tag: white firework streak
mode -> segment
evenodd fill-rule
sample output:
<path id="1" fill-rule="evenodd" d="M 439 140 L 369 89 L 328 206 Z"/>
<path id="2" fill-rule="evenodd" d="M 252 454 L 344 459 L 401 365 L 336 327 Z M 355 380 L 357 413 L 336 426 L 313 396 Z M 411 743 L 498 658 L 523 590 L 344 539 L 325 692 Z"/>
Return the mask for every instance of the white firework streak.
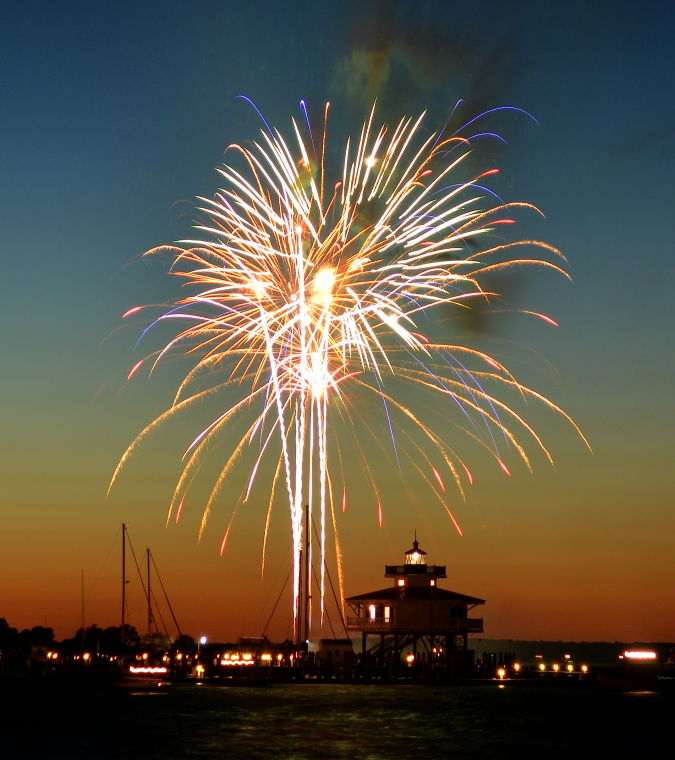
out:
<path id="1" fill-rule="evenodd" d="M 388 375 L 419 385 L 421 392 L 438 391 L 501 432 L 529 467 L 528 456 L 504 418 L 526 433 L 551 458 L 539 436 L 518 414 L 482 388 L 481 381 L 491 379 L 562 414 L 580 432 L 569 416 L 547 399 L 517 382 L 501 363 L 474 348 L 434 343 L 419 330 L 419 317 L 443 306 L 465 307 L 467 298 L 488 298 L 479 281 L 486 272 L 519 264 L 537 264 L 567 275 L 560 265 L 539 257 L 513 258 L 513 248 L 527 244 L 565 260 L 554 247 L 539 241 L 504 242 L 473 251 L 467 244 L 514 220 L 499 217 L 512 208 L 538 209 L 526 203 L 506 203 L 481 209 L 479 181 L 495 169 L 458 184 L 448 181 L 472 149 L 468 139 L 422 134 L 423 114 L 416 119 L 404 118 L 393 128 L 373 128 L 375 109 L 364 124 L 354 151 L 347 141 L 341 179 L 327 192 L 325 167 L 327 104 L 320 157 L 316 157 L 292 119 L 293 142 L 287 142 L 279 131 L 262 132 L 261 140 L 248 147 L 231 145 L 247 163 L 243 172 L 225 164 L 219 171 L 227 183 L 213 200 L 203 199 L 206 222 L 197 227 L 203 238 L 153 249 L 146 255 L 168 250 L 175 257 L 172 269 L 196 291 L 158 319 L 189 322 L 156 356 L 153 366 L 169 352 L 184 350 L 198 359 L 180 386 L 173 406 L 139 435 L 120 461 L 112 481 L 142 438 L 174 411 L 220 387 L 190 395 L 189 386 L 199 373 L 230 362 L 230 379 L 248 389 L 244 397 L 201 432 L 186 451 L 186 465 L 175 491 L 169 514 L 182 502 L 206 447 L 243 408 L 260 403 L 259 413 L 224 465 L 205 507 L 200 534 L 222 485 L 253 436 L 260 433 L 262 443 L 244 495 L 247 499 L 264 454 L 278 441 L 281 454 L 275 477 L 285 479 L 293 542 L 293 608 L 296 632 L 304 509 L 319 513 L 320 597 L 323 617 L 328 510 L 335 525 L 329 462 L 329 409 L 334 401 L 347 402 L 346 389 L 352 385 L 379 395 L 385 405 L 400 412 L 440 454 L 461 491 L 463 477 L 472 477 L 464 462 L 421 418 L 383 389 Z M 421 357 L 425 362 L 444 352 L 468 356 L 488 365 L 489 371 L 456 369 L 453 376 L 440 379 L 420 361 L 413 368 L 401 365 L 400 358 Z M 435 480 L 445 489 L 442 477 L 423 453 Z M 458 530 L 458 524 L 443 497 L 439 497 Z M 503 471 L 509 472 L 496 452 L 492 452 Z M 363 378 L 371 373 L 374 385 Z"/>

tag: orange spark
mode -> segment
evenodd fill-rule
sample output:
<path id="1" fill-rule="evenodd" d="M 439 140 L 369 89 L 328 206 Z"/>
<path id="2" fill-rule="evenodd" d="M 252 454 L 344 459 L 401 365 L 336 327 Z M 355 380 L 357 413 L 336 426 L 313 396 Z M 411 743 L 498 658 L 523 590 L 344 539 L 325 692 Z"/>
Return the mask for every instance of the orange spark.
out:
<path id="1" fill-rule="evenodd" d="M 231 527 L 231 523 L 230 523 L 226 531 L 221 544 L 220 551 L 220 556 L 222 556 L 226 547 Z"/>
<path id="2" fill-rule="evenodd" d="M 473 477 L 471 472 L 466 465 L 461 459 L 458 459 L 458 460 L 466 473 L 470 485 L 473 485 L 474 482 Z"/>
<path id="3" fill-rule="evenodd" d="M 436 468 L 432 466 L 432 471 L 443 492 L 445 492 L 445 486 L 443 481 L 439 473 L 436 469 Z"/>
<path id="4" fill-rule="evenodd" d="M 537 312 L 533 311 L 523 310 L 522 313 L 529 314 L 535 316 L 552 325 L 558 327 L 559 323 L 548 316 L 544 314 Z"/>
<path id="5" fill-rule="evenodd" d="M 143 360 L 140 360 L 133 366 L 128 374 L 127 379 L 127 381 L 129 381 L 137 371 L 139 369 L 143 362 Z"/>
<path id="6" fill-rule="evenodd" d="M 497 456 L 497 460 L 502 470 L 506 475 L 510 476 L 511 474 L 505 463 L 499 458 Z"/>
<path id="7" fill-rule="evenodd" d="M 184 495 L 181 499 L 176 515 L 175 522 L 178 523 L 181 515 L 184 503 L 185 497 Z"/>

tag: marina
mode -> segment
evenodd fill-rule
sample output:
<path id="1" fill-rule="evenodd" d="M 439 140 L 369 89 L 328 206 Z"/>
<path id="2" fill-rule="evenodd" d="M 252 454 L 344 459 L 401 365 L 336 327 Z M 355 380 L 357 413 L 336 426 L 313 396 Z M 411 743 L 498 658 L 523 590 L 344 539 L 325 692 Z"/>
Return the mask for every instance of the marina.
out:
<path id="1" fill-rule="evenodd" d="M 121 625 L 114 629 L 82 628 L 73 639 L 62 642 L 36 643 L 17 648 L 7 627 L 0 653 L 0 674 L 58 682 L 105 683 L 118 687 L 153 690 L 177 684 L 245 686 L 283 684 L 441 684 L 454 685 L 507 684 L 569 688 L 573 684 L 670 693 L 675 676 L 675 645 L 671 643 L 594 644 L 569 642 L 495 642 L 483 638 L 483 619 L 475 617 L 471 611 L 486 604 L 483 599 L 445 589 L 446 565 L 430 564 L 416 537 L 398 565 L 385 564 L 384 573 L 391 586 L 347 597 L 344 604 L 354 613 L 346 618 L 338 607 L 344 637 L 313 638 L 309 584 L 302 583 L 298 603 L 301 637 L 273 643 L 267 636 L 238 638 L 235 642 L 212 642 L 205 635 L 196 640 L 182 631 L 149 549 L 143 574 L 125 524 L 121 529 Z M 147 604 L 147 634 L 140 637 L 127 621 L 127 551 L 132 555 Z M 152 564 L 177 633 L 159 632 L 156 621 L 165 621 L 152 590 Z"/>

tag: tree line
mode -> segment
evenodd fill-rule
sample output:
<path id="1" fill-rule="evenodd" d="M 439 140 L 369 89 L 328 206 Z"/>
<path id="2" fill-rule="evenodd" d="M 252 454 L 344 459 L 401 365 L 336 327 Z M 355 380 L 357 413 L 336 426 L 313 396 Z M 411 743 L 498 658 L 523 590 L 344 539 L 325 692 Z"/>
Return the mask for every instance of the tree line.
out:
<path id="1" fill-rule="evenodd" d="M 147 645 L 134 626 L 125 625 L 123 634 L 121 626 L 100 627 L 95 624 L 84 628 L 79 628 L 73 637 L 58 642 L 55 638 L 53 627 L 35 626 L 21 630 L 11 626 L 5 618 L 0 618 L 0 652 L 29 654 L 36 648 L 51 648 L 65 654 L 87 651 L 94 653 L 116 654 L 125 651 L 137 649 Z M 182 633 L 173 643 L 166 640 L 166 648 L 187 652 L 195 651 L 197 647 L 196 640 L 191 636 Z"/>

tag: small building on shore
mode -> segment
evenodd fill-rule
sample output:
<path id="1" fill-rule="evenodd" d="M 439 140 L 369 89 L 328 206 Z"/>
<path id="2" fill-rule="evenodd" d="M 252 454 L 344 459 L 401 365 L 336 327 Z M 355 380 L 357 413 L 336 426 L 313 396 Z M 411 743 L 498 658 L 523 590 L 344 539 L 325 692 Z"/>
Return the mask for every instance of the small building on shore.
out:
<path id="1" fill-rule="evenodd" d="M 346 669 L 350 670 L 353 666 L 353 645 L 351 639 L 347 638 L 322 638 L 309 641 L 308 646 L 308 652 L 313 656 L 314 662 L 318 665 L 334 669 L 337 671 Z"/>
<path id="2" fill-rule="evenodd" d="M 446 577 L 446 566 L 427 564 L 427 556 L 415 538 L 411 549 L 405 552 L 403 565 L 385 565 L 385 577 L 393 579 L 393 586 L 352 596 L 344 599 L 354 614 L 347 618 L 347 630 L 361 633 L 361 655 L 364 660 L 369 658 L 374 667 L 394 673 L 404 667 L 445 670 L 449 675 L 462 675 L 472 666 L 473 654 L 468 648 L 468 634 L 483 632 L 483 619 L 468 616 L 474 608 L 486 602 L 482 599 L 441 588 L 438 581 Z M 376 636 L 376 644 L 369 643 Z"/>

